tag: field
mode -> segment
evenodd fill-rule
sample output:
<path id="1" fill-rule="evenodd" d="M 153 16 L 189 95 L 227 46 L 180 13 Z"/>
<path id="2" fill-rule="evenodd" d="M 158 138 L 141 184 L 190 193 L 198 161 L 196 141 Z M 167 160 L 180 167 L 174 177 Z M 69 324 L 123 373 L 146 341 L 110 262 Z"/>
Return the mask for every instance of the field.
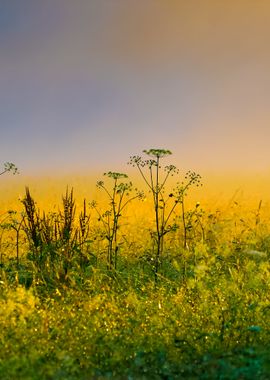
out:
<path id="1" fill-rule="evenodd" d="M 270 208 L 267 196 L 268 184 L 256 190 L 249 183 L 245 189 L 238 189 L 237 180 L 229 182 L 217 178 L 208 184 L 203 177 L 203 187 L 194 186 L 201 182 L 190 174 L 177 190 L 169 179 L 165 187 L 154 185 L 160 178 L 154 180 L 152 190 L 138 181 L 145 193 L 130 187 L 129 179 L 119 173 L 108 172 L 96 189 L 92 179 L 80 178 L 57 179 L 8 177 L 1 177 L 0 274 L 0 380 L 87 379 L 269 379 L 270 367 L 270 263 Z M 24 185 L 30 186 L 25 193 Z M 185 187 L 193 177 L 190 186 Z"/>

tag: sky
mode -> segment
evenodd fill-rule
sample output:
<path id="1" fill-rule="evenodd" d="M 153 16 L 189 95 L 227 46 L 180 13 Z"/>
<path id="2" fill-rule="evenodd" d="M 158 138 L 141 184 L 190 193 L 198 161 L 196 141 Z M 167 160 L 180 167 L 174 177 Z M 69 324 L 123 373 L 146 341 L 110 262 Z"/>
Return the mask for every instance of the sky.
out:
<path id="1" fill-rule="evenodd" d="M 173 152 L 172 161 L 180 167 L 196 170 L 255 172 L 270 170 L 270 0 L 45 0 L 0 0 L 0 141 L 1 161 L 13 161 L 22 173 L 69 172 L 89 173 L 94 170 L 124 170 L 129 157 L 149 148 L 166 148 Z"/>

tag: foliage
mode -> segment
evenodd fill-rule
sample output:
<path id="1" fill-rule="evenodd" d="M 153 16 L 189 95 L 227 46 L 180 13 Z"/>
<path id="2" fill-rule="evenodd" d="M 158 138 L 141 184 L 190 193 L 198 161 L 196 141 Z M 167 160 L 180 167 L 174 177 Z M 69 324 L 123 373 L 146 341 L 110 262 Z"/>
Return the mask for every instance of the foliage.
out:
<path id="1" fill-rule="evenodd" d="M 143 192 L 138 192 L 132 195 L 132 182 L 124 182 L 128 177 L 125 173 L 111 172 L 104 173 L 105 176 L 113 180 L 112 189 L 108 189 L 103 181 L 97 181 L 97 187 L 106 193 L 109 203 L 109 208 L 105 212 L 101 213 L 97 206 L 97 202 L 95 201 L 91 202 L 91 207 L 94 208 L 98 215 L 98 221 L 102 223 L 107 241 L 108 241 L 107 250 L 107 267 L 109 270 L 113 269 L 117 270 L 117 263 L 119 247 L 120 246 L 118 238 L 120 226 L 120 219 L 125 208 L 135 199 L 143 197 Z"/>
<path id="2" fill-rule="evenodd" d="M 18 169 L 15 165 L 14 163 L 9 162 L 5 162 L 4 164 L 4 168 L 2 172 L 0 172 L 0 175 L 2 175 L 8 172 L 11 172 L 13 174 L 18 174 Z"/>
<path id="3" fill-rule="evenodd" d="M 199 185 L 201 177 L 194 172 L 189 171 L 185 177 L 185 181 L 177 184 L 177 188 L 173 191 L 166 191 L 165 187 L 169 178 L 180 172 L 174 165 L 168 165 L 163 168 L 161 166 L 160 160 L 165 157 L 172 154 L 170 150 L 158 149 L 151 149 L 149 150 L 144 150 L 144 153 L 151 158 L 143 160 L 141 156 L 135 156 L 131 157 L 129 162 L 132 166 L 137 168 L 140 174 L 152 195 L 155 221 L 155 229 L 151 234 L 154 240 L 156 247 L 154 262 L 154 267 L 155 280 L 156 282 L 159 270 L 160 262 L 164 247 L 164 238 L 166 234 L 175 230 L 179 227 L 177 223 L 170 224 L 170 221 L 178 205 L 181 204 L 182 210 L 182 217 L 184 232 L 184 248 L 187 244 L 187 237 L 186 233 L 187 229 L 184 205 L 184 198 L 192 185 Z"/>
<path id="4" fill-rule="evenodd" d="M 188 209 L 184 199 L 192 186 L 200 185 L 200 176 L 190 171 L 183 182 L 177 183 L 173 189 L 164 189 L 168 179 L 174 172 L 174 166 L 162 171 L 157 163 L 170 152 L 163 150 L 146 151 L 151 160 L 144 165 L 141 158 L 137 164 L 148 182 L 154 207 L 154 216 L 158 215 L 158 228 L 152 233 L 155 252 L 160 235 L 160 255 L 154 278 L 152 272 L 153 264 L 145 260 L 149 249 L 148 232 L 151 227 L 151 219 L 129 226 L 128 234 L 124 221 L 131 207 L 144 209 L 145 205 L 141 200 L 142 194 L 132 187 L 125 174 L 111 172 L 104 174 L 110 183 L 99 182 L 98 186 L 106 196 L 106 206 L 104 211 L 95 203 L 89 208 L 85 199 L 79 211 L 72 191 L 67 190 L 58 211 L 44 213 L 39 209 L 28 187 L 21 205 L 22 211 L 10 211 L 1 215 L 0 228 L 0 351 L 0 378 L 4 380 L 91 379 L 221 379 L 268 380 L 270 370 L 270 265 L 269 260 L 270 244 L 269 213 L 265 216 L 261 200 L 257 209 L 243 213 L 235 203 L 228 211 L 209 210 L 198 203 Z M 98 233 L 101 225 L 102 239 L 108 254 L 105 258 L 100 254 Z M 100 220 L 95 221 L 91 214 L 93 208 Z"/>
<path id="5" fill-rule="evenodd" d="M 22 201 L 25 211 L 23 222 L 23 229 L 26 234 L 29 244 L 28 258 L 32 261 L 36 270 L 44 280 L 52 281 L 54 278 L 68 280 L 69 272 L 78 265 L 81 269 L 88 260 L 89 236 L 89 226 L 90 216 L 87 212 L 86 207 L 86 202 L 84 199 L 83 208 L 80 214 L 78 223 L 75 222 L 76 209 L 75 202 L 73 195 L 73 189 L 69 192 L 67 188 L 65 195 L 62 198 L 62 209 L 57 213 L 42 213 L 37 209 L 36 204 L 30 193 L 29 188 L 26 188 L 26 195 Z"/>

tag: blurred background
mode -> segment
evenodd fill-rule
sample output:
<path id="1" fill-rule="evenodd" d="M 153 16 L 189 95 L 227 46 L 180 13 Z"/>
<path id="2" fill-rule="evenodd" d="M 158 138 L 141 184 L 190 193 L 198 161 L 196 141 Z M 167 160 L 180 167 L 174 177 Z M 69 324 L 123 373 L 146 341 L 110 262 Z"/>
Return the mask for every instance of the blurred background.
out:
<path id="1" fill-rule="evenodd" d="M 244 175 L 268 175 L 270 167 L 269 143 L 270 139 L 270 2 L 266 0 L 188 0 L 76 0 L 1 0 L 0 5 L 0 141 L 1 161 L 15 162 L 23 175 L 75 174 L 88 174 L 112 170 L 126 171 L 129 156 L 148 148 L 167 148 L 174 153 L 170 160 L 184 170 L 191 169 L 206 175 L 220 176 L 234 173 L 235 178 Z"/>

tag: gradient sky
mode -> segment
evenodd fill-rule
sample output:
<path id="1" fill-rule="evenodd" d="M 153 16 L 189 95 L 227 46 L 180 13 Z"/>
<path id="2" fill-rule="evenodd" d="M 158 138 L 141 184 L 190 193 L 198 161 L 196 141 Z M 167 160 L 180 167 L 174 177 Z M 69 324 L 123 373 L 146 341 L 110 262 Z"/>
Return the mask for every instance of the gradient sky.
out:
<path id="1" fill-rule="evenodd" d="M 131 154 L 136 154 L 147 148 L 160 147 L 172 149 L 175 163 L 191 169 L 258 171 L 270 170 L 270 0 L 47 0 L 0 0 L 0 138 L 1 161 L 14 161 L 22 172 L 57 170 L 90 172 L 94 169 L 121 170 Z"/>

